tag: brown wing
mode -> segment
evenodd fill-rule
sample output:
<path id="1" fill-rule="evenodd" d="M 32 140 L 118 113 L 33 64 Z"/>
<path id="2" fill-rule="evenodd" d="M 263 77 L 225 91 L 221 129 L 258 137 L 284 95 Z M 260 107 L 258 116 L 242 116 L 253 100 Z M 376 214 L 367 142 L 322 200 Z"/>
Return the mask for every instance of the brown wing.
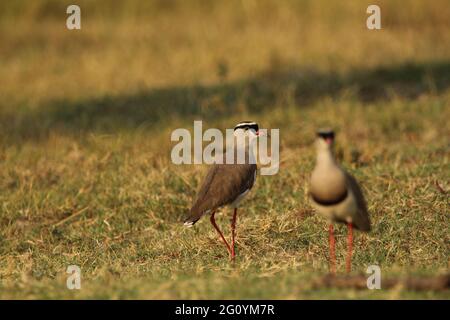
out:
<path id="1" fill-rule="evenodd" d="M 348 181 L 349 187 L 354 195 L 355 196 L 356 204 L 358 209 L 356 214 L 353 218 L 353 222 L 356 228 L 362 231 L 370 231 L 371 225 L 368 211 L 366 202 L 364 196 L 360 187 L 358 183 L 355 178 L 346 172 L 346 177 Z"/>
<path id="2" fill-rule="evenodd" d="M 252 187 L 255 179 L 256 165 L 254 164 L 216 164 L 210 169 L 200 190 L 197 198 L 190 212 L 190 216 L 185 222 L 185 224 L 193 225 L 203 214 L 210 210 L 214 210 L 220 207 L 231 203 L 240 195 Z"/>

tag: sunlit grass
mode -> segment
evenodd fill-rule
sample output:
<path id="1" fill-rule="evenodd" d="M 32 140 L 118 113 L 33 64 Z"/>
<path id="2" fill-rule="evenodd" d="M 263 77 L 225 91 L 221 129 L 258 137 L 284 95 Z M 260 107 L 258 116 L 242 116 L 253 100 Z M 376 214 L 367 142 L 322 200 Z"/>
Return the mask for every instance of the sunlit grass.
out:
<path id="1" fill-rule="evenodd" d="M 313 139 L 316 128 L 329 125 L 337 129 L 337 155 L 345 167 L 361 181 L 372 217 L 373 233 L 355 235 L 354 273 L 364 273 L 369 264 L 380 264 L 384 276 L 433 275 L 448 273 L 450 233 L 448 216 L 450 109 L 450 33 L 443 1 L 382 2 L 383 30 L 371 32 L 365 29 L 366 3 L 307 1 L 302 2 L 232 1 L 219 3 L 151 2 L 132 2 L 120 9 L 111 1 L 81 2 L 83 21 L 82 31 L 67 31 L 64 27 L 65 8 L 57 1 L 37 1 L 29 6 L 20 1 L 2 11 L 0 61 L 0 296 L 4 298 L 386 298 L 450 298 L 448 292 L 412 292 L 402 289 L 374 291 L 314 289 L 314 280 L 328 272 L 326 222 L 312 211 L 306 196 L 307 181 L 314 159 Z M 186 229 L 180 224 L 188 211 L 207 166 L 176 166 L 170 163 L 171 131 L 179 127 L 192 128 L 193 120 L 204 120 L 203 126 L 224 129 L 249 118 L 266 128 L 281 128 L 281 170 L 276 176 L 260 176 L 238 216 L 238 260 L 232 265 L 208 219 L 202 219 L 194 228 Z M 74 292 L 65 288 L 66 268 L 73 263 L 82 268 L 82 290 Z M 339 270 L 344 270 L 345 228 L 337 228 Z M 218 216 L 219 225 L 229 234 L 230 209 L 224 209 Z M 14 25 L 10 19 L 19 17 Z"/>

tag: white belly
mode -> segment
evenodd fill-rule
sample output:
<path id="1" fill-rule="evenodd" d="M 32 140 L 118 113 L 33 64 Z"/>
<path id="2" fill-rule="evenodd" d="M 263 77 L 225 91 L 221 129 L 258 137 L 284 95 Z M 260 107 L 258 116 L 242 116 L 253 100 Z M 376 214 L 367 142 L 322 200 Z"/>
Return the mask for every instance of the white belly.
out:
<path id="1" fill-rule="evenodd" d="M 242 200 L 248 193 L 251 190 L 249 189 L 247 190 L 236 198 L 230 205 L 232 208 L 237 208 Z"/>
<path id="2" fill-rule="evenodd" d="M 326 218 L 332 221 L 344 221 L 348 223 L 353 223 L 353 218 L 357 213 L 357 208 L 355 199 L 353 193 L 349 190 L 348 196 L 341 202 L 335 205 L 326 206 L 319 204 L 312 199 L 311 198 L 312 205 L 317 211 L 320 214 Z"/>

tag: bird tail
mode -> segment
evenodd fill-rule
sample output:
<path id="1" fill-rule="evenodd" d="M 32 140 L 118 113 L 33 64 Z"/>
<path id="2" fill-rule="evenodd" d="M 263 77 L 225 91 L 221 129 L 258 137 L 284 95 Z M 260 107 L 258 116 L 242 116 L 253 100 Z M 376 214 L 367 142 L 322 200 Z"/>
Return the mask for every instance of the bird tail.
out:
<path id="1" fill-rule="evenodd" d="M 192 227 L 199 219 L 199 218 L 195 216 L 191 216 L 184 221 L 184 226 L 188 227 Z"/>
<path id="2" fill-rule="evenodd" d="M 193 226 L 204 214 L 208 214 L 211 210 L 206 210 L 206 212 L 202 212 L 202 210 L 199 210 L 195 205 L 190 211 L 190 215 L 184 222 L 184 226 L 189 227 Z"/>
<path id="3" fill-rule="evenodd" d="M 371 230 L 371 225 L 370 218 L 368 216 L 364 216 L 361 220 L 358 225 L 359 230 L 366 232 L 372 231 Z"/>

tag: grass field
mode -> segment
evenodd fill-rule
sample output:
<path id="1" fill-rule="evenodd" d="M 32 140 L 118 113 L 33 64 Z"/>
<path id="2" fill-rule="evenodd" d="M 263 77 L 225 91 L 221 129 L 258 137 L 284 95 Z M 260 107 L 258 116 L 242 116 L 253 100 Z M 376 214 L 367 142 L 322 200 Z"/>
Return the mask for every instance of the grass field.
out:
<path id="1" fill-rule="evenodd" d="M 300 299 L 366 298 L 371 299 L 450 298 L 450 291 L 410 291 L 401 286 L 379 290 L 335 289 L 313 285 L 328 272 L 327 223 L 313 212 L 307 197 L 308 178 L 314 163 L 313 139 L 316 128 L 330 125 L 337 130 L 337 154 L 343 165 L 361 181 L 371 213 L 373 232 L 355 235 L 354 274 L 364 274 L 368 265 L 379 264 L 383 277 L 434 276 L 449 273 L 450 254 L 449 185 L 450 177 L 450 13 L 447 1 L 380 1 L 383 30 L 369 31 L 366 27 L 368 1 L 152 1 L 148 2 L 78 1 L 82 11 L 82 30 L 69 31 L 65 27 L 67 1 L 35 1 L 5 1 L 0 3 L 0 260 L 0 298 L 75 298 Z M 192 128 L 194 120 L 203 120 L 204 127 L 231 128 L 237 121 L 255 120 L 264 128 L 281 128 L 281 170 L 276 176 L 260 176 L 239 212 L 237 230 L 237 259 L 233 265 L 207 218 L 202 220 L 192 229 L 181 226 L 208 166 L 177 166 L 170 163 L 171 131 L 179 127 Z M 66 266 L 74 264 L 82 268 L 82 290 L 66 289 Z M 337 227 L 338 270 L 344 272 L 346 228 Z M 218 213 L 217 222 L 229 236 L 230 208 Z"/>

